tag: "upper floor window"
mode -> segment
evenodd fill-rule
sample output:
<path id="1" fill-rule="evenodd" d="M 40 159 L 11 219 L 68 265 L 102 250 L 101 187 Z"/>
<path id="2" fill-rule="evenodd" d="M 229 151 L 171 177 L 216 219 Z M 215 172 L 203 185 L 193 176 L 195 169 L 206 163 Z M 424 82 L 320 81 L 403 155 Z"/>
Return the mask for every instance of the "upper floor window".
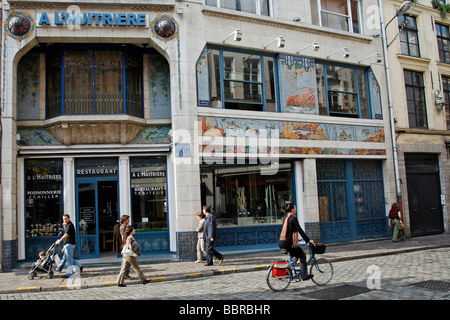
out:
<path id="1" fill-rule="evenodd" d="M 338 65 L 321 62 L 316 61 L 316 72 L 317 86 L 319 105 L 319 112 L 323 115 L 350 117 L 370 118 L 368 95 L 368 90 L 366 82 L 366 73 L 365 69 L 348 66 Z"/>
<path id="2" fill-rule="evenodd" d="M 237 52 L 220 49 L 208 49 L 207 59 L 208 63 L 209 81 L 209 91 L 210 105 L 213 107 L 232 109 L 258 111 L 276 111 L 274 59 L 272 56 L 266 56 L 259 53 Z"/>
<path id="3" fill-rule="evenodd" d="M 400 32 L 399 30 L 400 35 L 401 51 L 402 54 L 418 57 L 420 57 L 419 45 L 417 24 L 416 22 L 416 18 L 412 16 L 407 15 L 398 16 L 398 21 Z"/>
<path id="4" fill-rule="evenodd" d="M 142 55 L 137 48 L 112 46 L 96 47 L 63 46 L 62 48 L 52 50 L 47 55 L 47 118 L 63 115 L 121 114 L 126 114 L 141 117 L 143 116 L 142 75 Z"/>
<path id="5" fill-rule="evenodd" d="M 450 55 L 449 48 L 450 36 L 449 27 L 447 26 L 436 23 L 436 28 L 437 40 L 439 55 L 439 61 L 442 62 L 446 63 L 450 63 Z"/>
<path id="6" fill-rule="evenodd" d="M 362 33 L 360 22 L 360 14 L 359 1 L 355 0 L 310 0 L 311 9 L 312 23 L 318 25 L 344 31 L 347 31 L 357 33 Z"/>
<path id="7" fill-rule="evenodd" d="M 450 130 L 450 77 L 448 77 L 442 76 L 443 91 L 444 95 L 445 107 L 445 114 L 446 120 L 447 130 Z"/>
<path id="8" fill-rule="evenodd" d="M 239 11 L 250 13 L 258 14 L 259 15 L 270 16 L 270 0 L 206 0 L 206 5 L 212 6 Z"/>
<path id="9" fill-rule="evenodd" d="M 427 116 L 426 112 L 425 91 L 423 80 L 423 74 L 419 72 L 404 70 L 405 85 L 406 91 L 407 104 L 409 125 L 412 128 L 427 128 Z"/>

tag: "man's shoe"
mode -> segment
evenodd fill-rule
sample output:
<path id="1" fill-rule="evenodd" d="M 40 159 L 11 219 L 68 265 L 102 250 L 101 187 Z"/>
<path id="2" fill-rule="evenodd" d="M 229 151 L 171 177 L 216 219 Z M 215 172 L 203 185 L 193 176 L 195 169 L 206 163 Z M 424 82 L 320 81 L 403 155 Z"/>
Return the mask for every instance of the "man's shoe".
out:
<path id="1" fill-rule="evenodd" d="M 116 286 L 121 287 L 126 287 L 126 285 L 124 284 L 119 284 Z"/>
<path id="2" fill-rule="evenodd" d="M 213 264 L 207 264 L 209 263 L 205 264 L 203 265 L 205 266 L 213 266 Z"/>
<path id="3" fill-rule="evenodd" d="M 144 285 L 150 282 L 149 280 L 145 280 L 141 283 Z"/>
<path id="4" fill-rule="evenodd" d="M 313 278 L 315 276 L 310 274 L 308 275 L 304 278 L 301 280 L 304 281 L 309 280 Z"/>
<path id="5" fill-rule="evenodd" d="M 80 274 L 83 270 L 83 267 L 84 266 L 80 267 Z"/>

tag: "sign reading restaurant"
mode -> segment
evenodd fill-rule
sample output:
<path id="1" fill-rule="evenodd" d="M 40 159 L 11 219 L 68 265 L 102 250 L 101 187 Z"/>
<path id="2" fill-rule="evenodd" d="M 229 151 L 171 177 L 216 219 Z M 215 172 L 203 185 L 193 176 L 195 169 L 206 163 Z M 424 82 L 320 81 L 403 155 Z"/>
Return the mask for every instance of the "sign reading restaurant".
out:
<path id="1" fill-rule="evenodd" d="M 90 12 L 86 13 L 76 12 L 68 13 L 70 12 L 58 12 L 56 11 L 52 13 L 43 12 L 37 16 L 38 26 L 65 25 L 96 26 L 127 26 L 146 27 L 146 14 L 122 13 L 100 13 Z"/>

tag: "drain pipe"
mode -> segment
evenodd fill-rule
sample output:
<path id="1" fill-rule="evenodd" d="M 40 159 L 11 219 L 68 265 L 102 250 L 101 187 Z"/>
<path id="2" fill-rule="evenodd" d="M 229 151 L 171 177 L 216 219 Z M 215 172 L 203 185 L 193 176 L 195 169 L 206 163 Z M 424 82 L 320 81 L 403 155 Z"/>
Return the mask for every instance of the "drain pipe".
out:
<path id="1" fill-rule="evenodd" d="M 383 49 L 386 78 L 387 91 L 388 95 L 389 113 L 390 126 L 392 147 L 393 155 L 393 159 L 395 179 L 396 191 L 397 202 L 400 204 L 400 208 L 402 208 L 402 196 L 400 182 L 398 163 L 398 154 L 396 141 L 395 130 L 394 110 L 393 109 L 392 95 L 391 82 L 389 70 L 389 65 L 387 51 L 387 42 L 383 12 L 382 4 L 382 0 L 378 0 L 378 2 L 380 13 L 380 21 Z"/>

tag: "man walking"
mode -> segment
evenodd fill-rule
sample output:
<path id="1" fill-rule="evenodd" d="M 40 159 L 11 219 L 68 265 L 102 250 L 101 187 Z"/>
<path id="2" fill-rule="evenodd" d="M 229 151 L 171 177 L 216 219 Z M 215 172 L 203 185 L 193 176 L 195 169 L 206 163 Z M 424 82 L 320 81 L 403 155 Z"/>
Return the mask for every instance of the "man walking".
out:
<path id="1" fill-rule="evenodd" d="M 64 230 L 64 234 L 60 239 L 55 242 L 58 245 L 64 241 L 63 254 L 64 252 L 64 258 L 67 262 L 67 269 L 66 273 L 65 278 L 69 278 L 76 270 L 75 266 L 79 268 L 81 274 L 83 267 L 79 262 L 73 258 L 73 253 L 76 246 L 76 239 L 75 228 L 73 224 L 70 220 L 70 216 L 67 214 L 63 214 L 63 221 L 66 225 Z M 61 271 L 64 265 L 60 265 L 56 270 Z"/>
<path id="2" fill-rule="evenodd" d="M 203 206 L 203 210 L 206 216 L 204 224 L 203 232 L 203 236 L 206 243 L 206 250 L 207 262 L 205 266 L 213 266 L 213 255 L 219 260 L 219 265 L 221 265 L 224 259 L 223 255 L 218 252 L 214 249 L 214 245 L 215 241 L 218 237 L 218 232 L 216 223 L 215 218 L 211 211 L 210 207 Z"/>

